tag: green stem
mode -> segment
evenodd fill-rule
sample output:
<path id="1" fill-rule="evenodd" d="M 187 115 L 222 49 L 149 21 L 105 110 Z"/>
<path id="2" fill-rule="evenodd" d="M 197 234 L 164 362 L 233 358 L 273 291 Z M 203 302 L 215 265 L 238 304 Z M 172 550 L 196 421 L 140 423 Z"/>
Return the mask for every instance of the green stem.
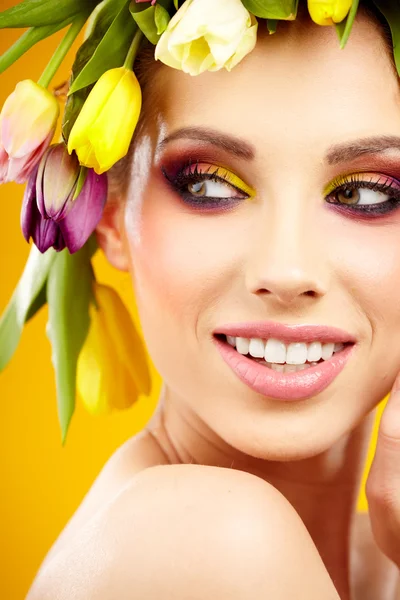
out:
<path id="1" fill-rule="evenodd" d="M 53 55 L 38 81 L 38 84 L 47 88 L 53 78 L 66 55 L 87 20 L 87 13 L 79 15 L 75 21 L 74 21 Z"/>
<path id="2" fill-rule="evenodd" d="M 134 62 L 140 43 L 142 40 L 143 34 L 139 27 L 134 36 L 130 47 L 128 52 L 124 63 L 124 67 L 132 70 Z"/>

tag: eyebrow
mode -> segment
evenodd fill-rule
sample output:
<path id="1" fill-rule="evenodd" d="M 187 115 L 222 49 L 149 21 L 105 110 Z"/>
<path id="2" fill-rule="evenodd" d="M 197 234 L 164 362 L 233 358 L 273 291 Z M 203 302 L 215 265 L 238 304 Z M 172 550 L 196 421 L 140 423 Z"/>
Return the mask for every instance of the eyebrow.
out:
<path id="1" fill-rule="evenodd" d="M 344 162 L 353 160 L 363 155 L 383 152 L 386 150 L 393 149 L 400 150 L 400 137 L 396 136 L 379 136 L 377 137 L 373 137 L 365 138 L 346 143 L 335 145 L 330 148 L 327 153 L 325 159 L 329 165 L 333 165 Z"/>
<path id="2" fill-rule="evenodd" d="M 158 150 L 162 150 L 167 144 L 178 139 L 189 139 L 199 141 L 207 142 L 237 157 L 251 161 L 255 156 L 255 150 L 253 146 L 247 142 L 241 139 L 231 135 L 222 133 L 212 129 L 200 127 L 186 127 L 177 130 L 164 138 L 158 145 Z"/>
<path id="3" fill-rule="evenodd" d="M 237 137 L 208 128 L 198 127 L 186 127 L 177 130 L 165 137 L 159 144 L 158 149 L 161 150 L 168 144 L 179 139 L 191 139 L 191 140 L 207 142 L 226 151 L 235 156 L 249 161 L 254 159 L 256 153 L 254 147 L 247 142 Z M 400 150 L 400 136 L 395 136 L 386 135 L 363 138 L 349 142 L 335 145 L 330 147 L 325 157 L 325 161 L 330 165 L 335 165 L 344 162 L 354 160 L 362 155 L 378 153 L 391 149 Z"/>

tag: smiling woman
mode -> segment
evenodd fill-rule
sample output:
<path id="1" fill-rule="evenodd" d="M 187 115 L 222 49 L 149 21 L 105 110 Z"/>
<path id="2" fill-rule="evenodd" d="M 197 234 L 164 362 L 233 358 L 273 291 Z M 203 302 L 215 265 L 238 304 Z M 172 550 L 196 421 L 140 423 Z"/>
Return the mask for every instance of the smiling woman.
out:
<path id="1" fill-rule="evenodd" d="M 157 410 L 141 434 L 128 440 L 110 459 L 48 554 L 33 583 L 28 599 L 194 598 L 209 599 L 399 600 L 400 596 L 400 471 L 399 384 L 395 385 L 382 421 L 374 464 L 367 485 L 371 514 L 357 514 L 356 501 L 376 406 L 391 389 L 400 370 L 399 240 L 400 226 L 400 95 L 399 78 L 383 17 L 366 2 L 347 17 L 353 28 L 344 50 L 339 47 L 336 29 L 313 23 L 304 4 L 288 19 L 264 21 L 255 11 L 269 3 L 224 0 L 210 8 L 209 0 L 186 0 L 166 27 L 166 36 L 155 53 L 166 64 L 154 63 L 146 42 L 136 56 L 135 69 L 143 94 L 143 109 L 128 153 L 109 172 L 108 202 L 96 226 L 97 242 L 111 264 L 131 276 L 146 347 L 163 382 Z M 145 369 L 128 343 L 115 341 L 117 360 L 127 368 L 132 359 L 136 391 L 146 387 Z M 214 46 L 216 32 L 226 34 L 228 9 L 236 44 L 223 65 Z M 92 326 L 82 348 L 86 363 L 78 362 L 78 380 L 85 377 L 98 341 Z M 196 42 L 195 51 L 177 49 L 184 23 Z M 122 405 L 130 392 L 117 378 L 113 402 Z M 95 142 L 86 152 L 92 162 L 97 155 Z M 98 380 L 85 379 L 89 396 Z M 117 322 L 115 309 L 108 307 L 111 324 Z M 157 23 L 167 9 L 159 2 Z M 208 25 L 196 39 L 198 22 Z"/>

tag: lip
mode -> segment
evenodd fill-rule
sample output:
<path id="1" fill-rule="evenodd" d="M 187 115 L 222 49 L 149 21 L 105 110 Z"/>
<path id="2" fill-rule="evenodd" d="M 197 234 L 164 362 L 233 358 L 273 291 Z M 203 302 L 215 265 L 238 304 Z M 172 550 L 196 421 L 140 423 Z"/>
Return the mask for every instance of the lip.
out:
<path id="1" fill-rule="evenodd" d="M 342 350 L 334 354 L 331 358 L 305 370 L 291 373 L 279 373 L 239 353 L 230 344 L 213 336 L 214 342 L 223 359 L 239 379 L 254 391 L 266 397 L 283 401 L 292 401 L 308 399 L 320 393 L 331 384 L 342 371 L 348 362 L 356 345 L 348 345 Z"/>
<path id="2" fill-rule="evenodd" d="M 344 343 L 356 343 L 357 339 L 352 335 L 345 331 L 334 327 L 318 325 L 287 325 L 275 322 L 264 322 L 239 323 L 222 326 L 214 331 L 214 334 L 223 334 L 236 337 L 253 338 L 260 338 L 266 340 L 271 338 L 279 340 L 286 343 L 295 342 L 301 342 L 310 343 L 314 341 Z"/>

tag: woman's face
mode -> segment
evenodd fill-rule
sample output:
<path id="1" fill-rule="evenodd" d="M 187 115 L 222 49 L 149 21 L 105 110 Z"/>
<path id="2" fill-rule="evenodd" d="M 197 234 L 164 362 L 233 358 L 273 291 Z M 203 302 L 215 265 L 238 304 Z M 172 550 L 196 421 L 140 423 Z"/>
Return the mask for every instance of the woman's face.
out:
<path id="1" fill-rule="evenodd" d="M 400 135 L 400 102 L 398 82 L 377 26 L 359 14 L 345 51 L 340 49 L 335 29 L 308 24 L 282 24 L 275 35 L 260 35 L 256 49 L 232 72 L 221 71 L 194 77 L 162 67 L 158 76 L 159 116 L 138 145 L 124 218 L 133 280 L 144 335 L 150 355 L 178 409 L 199 419 L 228 444 L 250 455 L 275 460 L 308 457 L 325 450 L 354 427 L 388 392 L 400 367 L 400 137 L 394 148 L 383 151 L 377 138 Z M 302 398 L 286 401 L 263 394 L 244 382 L 219 353 L 214 334 L 228 324 L 261 322 L 291 325 L 320 325 L 338 328 L 356 342 L 340 374 L 316 392 L 306 382 Z M 364 181 L 364 187 L 350 187 L 353 182 Z M 204 179 L 216 171 L 219 179 Z"/>

